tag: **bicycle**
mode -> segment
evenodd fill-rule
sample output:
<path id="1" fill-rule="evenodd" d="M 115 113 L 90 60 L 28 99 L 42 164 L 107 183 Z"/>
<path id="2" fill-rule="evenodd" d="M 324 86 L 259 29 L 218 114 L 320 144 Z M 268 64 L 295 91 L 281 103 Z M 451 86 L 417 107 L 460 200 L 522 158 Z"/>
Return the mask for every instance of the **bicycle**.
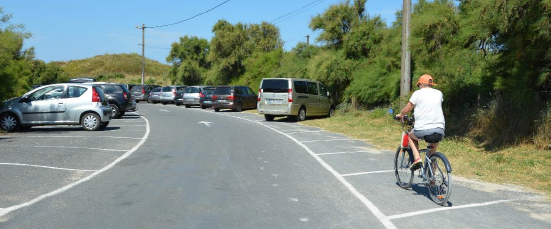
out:
<path id="1" fill-rule="evenodd" d="M 419 150 L 420 155 L 423 154 L 422 158 L 424 158 L 423 164 L 418 170 L 419 172 L 418 177 L 423 179 L 423 183 L 429 190 L 430 196 L 433 201 L 438 204 L 444 206 L 447 202 L 450 196 L 452 188 L 452 180 L 451 175 L 452 169 L 448 160 L 444 154 L 438 151 L 429 156 L 429 151 L 433 146 L 429 144 L 427 148 Z M 402 127 L 403 131 L 401 144 L 396 151 L 394 162 L 395 173 L 398 185 L 404 189 L 408 189 L 412 186 L 415 171 L 409 169 L 414 160 L 412 150 L 409 146 L 409 138 L 408 134 L 414 123 L 414 118 L 412 117 L 404 116 L 402 120 Z M 425 136 L 425 141 L 429 143 L 437 143 L 442 139 L 442 135 L 436 133 L 431 135 Z"/>

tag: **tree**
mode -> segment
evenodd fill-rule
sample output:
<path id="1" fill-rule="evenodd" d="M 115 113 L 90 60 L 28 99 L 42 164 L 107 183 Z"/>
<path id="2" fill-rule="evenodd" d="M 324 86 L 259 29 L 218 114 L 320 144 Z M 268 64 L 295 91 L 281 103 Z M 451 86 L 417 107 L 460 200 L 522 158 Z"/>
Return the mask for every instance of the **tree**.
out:
<path id="1" fill-rule="evenodd" d="M 324 42 L 330 47 L 340 49 L 344 43 L 345 37 L 359 21 L 364 20 L 365 2 L 368 0 L 355 0 L 353 5 L 350 4 L 350 0 L 347 0 L 338 4 L 332 5 L 322 14 L 319 14 L 311 19 L 309 26 L 309 28 L 315 31 L 318 30 L 323 30 L 316 40 Z"/>
<path id="2" fill-rule="evenodd" d="M 185 36 L 180 38 L 178 43 L 173 43 L 167 61 L 172 63 L 172 65 L 169 76 L 171 77 L 173 82 L 180 82 L 189 85 L 196 85 L 202 83 L 206 72 L 210 65 L 210 62 L 206 60 L 209 52 L 209 44 L 207 40 L 202 38 Z"/>

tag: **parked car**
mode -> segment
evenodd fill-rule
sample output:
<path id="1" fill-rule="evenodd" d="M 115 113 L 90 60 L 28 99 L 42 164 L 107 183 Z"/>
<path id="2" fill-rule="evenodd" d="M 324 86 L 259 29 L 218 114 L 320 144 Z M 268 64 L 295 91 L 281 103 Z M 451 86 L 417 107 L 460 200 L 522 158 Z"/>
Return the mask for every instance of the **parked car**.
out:
<path id="1" fill-rule="evenodd" d="M 156 104 L 156 103 L 160 102 L 160 95 L 162 87 L 158 87 L 151 90 L 151 91 L 148 98 L 147 102 L 150 103 Z"/>
<path id="2" fill-rule="evenodd" d="M 206 88 L 213 88 L 214 90 L 214 87 L 208 86 L 190 86 L 185 89 L 183 94 L 182 95 L 182 104 L 184 104 L 186 108 L 188 108 L 192 106 L 200 106 L 200 99 L 202 94 L 203 96 L 203 89 Z"/>
<path id="3" fill-rule="evenodd" d="M 212 97 L 213 101 L 212 106 L 217 113 L 221 109 L 231 109 L 238 112 L 242 111 L 244 109 L 256 109 L 256 104 L 257 96 L 252 89 L 246 86 L 217 86 Z"/>
<path id="4" fill-rule="evenodd" d="M 93 131 L 105 128 L 109 123 L 111 119 L 111 109 L 101 87 L 93 85 L 66 83 L 43 86 L 25 93 L 23 96 L 4 101 L 0 108 L 0 128 L 5 131 L 15 131 L 28 129 L 33 126 L 52 125 L 81 125 L 86 131 Z"/>
<path id="5" fill-rule="evenodd" d="M 214 93 L 215 89 L 215 87 L 204 87 L 203 90 L 202 94 L 200 94 L 199 102 L 202 109 L 206 109 L 208 107 L 212 107 L 212 97 Z"/>
<path id="6" fill-rule="evenodd" d="M 330 94 L 324 85 L 319 82 L 305 79 L 285 78 L 264 78 L 261 82 L 259 91 L 258 102 L 258 113 L 264 114 L 266 121 L 272 121 L 274 117 L 283 116 L 287 116 L 294 118 L 298 121 L 302 121 L 309 116 L 333 116 L 335 111 L 335 107 Z"/>
<path id="7" fill-rule="evenodd" d="M 150 95 L 151 91 L 155 88 L 160 87 L 159 85 L 137 85 L 131 88 L 130 91 L 131 93 L 134 97 L 137 103 L 139 103 L 139 101 L 147 101 Z"/>
<path id="8" fill-rule="evenodd" d="M 130 92 L 133 88 L 134 87 L 142 84 L 125 84 L 123 85 L 126 86 L 126 87 Z"/>
<path id="9" fill-rule="evenodd" d="M 129 90 L 124 85 L 120 84 L 101 82 L 94 82 L 90 83 L 85 84 L 97 85 L 101 87 L 106 95 L 108 99 L 110 105 L 112 109 L 112 118 L 120 118 L 128 111 L 136 111 L 137 109 L 136 103 L 134 99 L 131 95 Z"/>
<path id="10" fill-rule="evenodd" d="M 172 86 L 166 86 L 161 89 L 160 98 L 160 102 L 164 105 L 168 103 L 176 103 L 176 98 L 183 93 L 183 90 L 188 86 L 182 85 L 174 85 Z"/>

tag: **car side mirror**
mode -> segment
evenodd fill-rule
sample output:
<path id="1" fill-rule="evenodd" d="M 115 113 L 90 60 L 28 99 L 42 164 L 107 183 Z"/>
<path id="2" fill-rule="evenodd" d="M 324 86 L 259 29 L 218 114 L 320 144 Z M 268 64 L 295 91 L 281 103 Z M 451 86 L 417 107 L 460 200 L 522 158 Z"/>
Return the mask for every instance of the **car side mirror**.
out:
<path id="1" fill-rule="evenodd" d="M 30 100 L 28 96 L 29 95 L 25 95 L 24 97 L 23 95 L 19 101 L 19 103 L 23 103 L 30 102 Z"/>

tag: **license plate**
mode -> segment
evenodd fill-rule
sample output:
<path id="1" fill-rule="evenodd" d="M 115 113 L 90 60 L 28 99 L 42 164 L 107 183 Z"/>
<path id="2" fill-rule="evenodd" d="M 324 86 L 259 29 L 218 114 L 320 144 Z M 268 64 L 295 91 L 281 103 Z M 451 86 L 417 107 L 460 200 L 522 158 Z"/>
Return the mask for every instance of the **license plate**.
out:
<path id="1" fill-rule="evenodd" d="M 211 101 L 203 101 L 203 103 L 207 104 L 211 104 Z"/>
<path id="2" fill-rule="evenodd" d="M 193 101 L 193 98 L 188 98 L 185 100 L 189 101 Z"/>
<path id="3" fill-rule="evenodd" d="M 219 102 L 226 102 L 228 100 L 216 100 Z"/>
<path id="4" fill-rule="evenodd" d="M 267 99 L 267 104 L 282 104 L 282 100 L 276 99 Z"/>

